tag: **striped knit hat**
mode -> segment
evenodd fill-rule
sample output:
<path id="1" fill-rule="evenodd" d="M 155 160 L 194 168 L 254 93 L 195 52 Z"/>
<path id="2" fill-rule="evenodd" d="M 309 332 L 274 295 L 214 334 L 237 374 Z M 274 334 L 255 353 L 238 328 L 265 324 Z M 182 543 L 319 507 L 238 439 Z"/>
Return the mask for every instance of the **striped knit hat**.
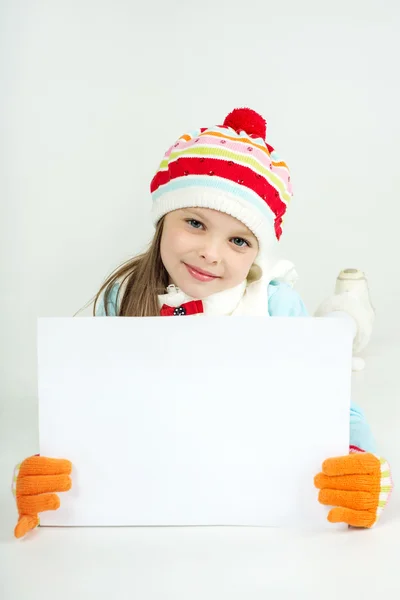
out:
<path id="1" fill-rule="evenodd" d="M 177 209 L 193 207 L 209 208 L 229 214 L 245 224 L 257 238 L 260 246 L 260 255 L 267 256 L 281 236 L 283 218 L 292 195 L 289 170 L 286 164 L 280 160 L 273 147 L 266 143 L 266 123 L 262 116 L 248 108 L 239 108 L 232 111 L 222 124 L 182 135 L 173 146 L 168 149 L 151 183 L 153 203 L 152 215 L 155 224 L 167 213 Z"/>

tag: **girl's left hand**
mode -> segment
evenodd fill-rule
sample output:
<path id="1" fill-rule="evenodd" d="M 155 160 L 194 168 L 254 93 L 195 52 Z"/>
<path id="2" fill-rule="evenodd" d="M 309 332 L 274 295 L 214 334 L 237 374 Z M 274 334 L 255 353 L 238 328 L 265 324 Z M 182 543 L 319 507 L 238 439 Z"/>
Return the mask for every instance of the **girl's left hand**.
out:
<path id="1" fill-rule="evenodd" d="M 355 527 L 371 528 L 377 521 L 387 502 L 393 487 L 389 465 L 385 459 L 377 457 L 370 453 L 354 453 L 346 456 L 328 459 L 323 463 L 322 470 L 314 479 L 315 486 L 320 490 L 318 499 L 321 504 L 333 506 L 328 515 L 328 520 L 333 523 L 343 522 Z"/>

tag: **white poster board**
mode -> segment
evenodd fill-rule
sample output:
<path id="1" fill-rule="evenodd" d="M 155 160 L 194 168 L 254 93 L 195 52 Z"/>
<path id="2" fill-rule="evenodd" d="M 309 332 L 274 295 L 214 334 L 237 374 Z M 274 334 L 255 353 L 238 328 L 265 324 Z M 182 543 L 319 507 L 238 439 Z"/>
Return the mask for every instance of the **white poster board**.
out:
<path id="1" fill-rule="evenodd" d="M 60 318 L 38 319 L 38 346 L 40 453 L 46 456 L 67 458 L 73 462 L 73 489 L 61 495 L 61 509 L 41 514 L 41 525 L 76 526 L 217 525 L 275 526 L 284 525 L 325 526 L 327 510 L 318 503 L 313 479 L 325 458 L 348 453 L 351 374 L 352 331 L 348 324 L 337 319 L 236 317 L 182 318 Z"/>

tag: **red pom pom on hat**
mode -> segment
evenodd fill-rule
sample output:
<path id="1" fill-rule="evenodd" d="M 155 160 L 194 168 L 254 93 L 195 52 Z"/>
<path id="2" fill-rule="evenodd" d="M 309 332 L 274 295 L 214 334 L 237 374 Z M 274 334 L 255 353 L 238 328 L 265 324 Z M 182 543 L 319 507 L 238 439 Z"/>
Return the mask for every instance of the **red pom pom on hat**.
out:
<path id="1" fill-rule="evenodd" d="M 265 141 L 266 139 L 266 127 L 267 125 L 265 119 L 255 111 L 249 108 L 236 108 L 225 118 L 224 125 L 233 129 L 237 132 L 244 131 L 249 135 L 260 137 Z"/>

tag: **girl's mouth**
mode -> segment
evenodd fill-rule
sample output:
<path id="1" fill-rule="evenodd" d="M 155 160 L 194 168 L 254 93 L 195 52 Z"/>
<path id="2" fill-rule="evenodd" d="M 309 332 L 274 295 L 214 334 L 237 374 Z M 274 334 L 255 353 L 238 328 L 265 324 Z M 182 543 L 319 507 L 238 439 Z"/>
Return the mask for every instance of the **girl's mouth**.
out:
<path id="1" fill-rule="evenodd" d="M 184 264 L 188 271 L 190 275 L 199 281 L 205 282 L 209 282 L 219 278 L 221 277 L 214 275 L 209 272 L 203 270 L 188 264 L 184 263 Z"/>

